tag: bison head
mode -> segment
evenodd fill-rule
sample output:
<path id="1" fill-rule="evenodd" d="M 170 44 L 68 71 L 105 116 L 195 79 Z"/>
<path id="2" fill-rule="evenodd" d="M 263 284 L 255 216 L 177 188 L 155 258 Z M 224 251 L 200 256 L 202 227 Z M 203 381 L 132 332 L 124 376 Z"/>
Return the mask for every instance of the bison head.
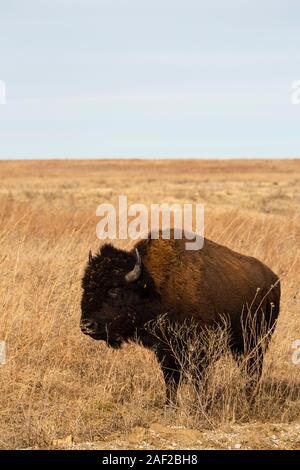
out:
<path id="1" fill-rule="evenodd" d="M 143 265 L 141 257 L 137 249 L 131 252 L 116 249 L 111 244 L 105 244 L 97 255 L 93 257 L 90 252 L 89 261 L 82 281 L 83 293 L 81 305 L 82 313 L 80 326 L 83 333 L 88 335 L 97 340 L 104 340 L 110 347 L 119 348 L 123 342 L 135 338 L 142 325 L 148 320 L 147 315 L 153 311 L 155 299 L 154 283 Z"/>

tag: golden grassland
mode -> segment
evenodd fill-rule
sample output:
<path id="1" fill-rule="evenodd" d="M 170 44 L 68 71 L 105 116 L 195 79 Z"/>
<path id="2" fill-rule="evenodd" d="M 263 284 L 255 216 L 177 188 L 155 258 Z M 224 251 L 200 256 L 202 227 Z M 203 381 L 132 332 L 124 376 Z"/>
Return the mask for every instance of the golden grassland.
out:
<path id="1" fill-rule="evenodd" d="M 299 292 L 300 270 L 299 246 L 300 232 L 300 160 L 274 161 L 78 161 L 0 162 L 0 339 L 7 343 L 7 363 L 0 366 L 0 448 L 53 447 L 55 440 L 71 435 L 79 449 L 97 444 L 98 448 L 127 447 L 160 447 L 229 448 L 234 435 L 244 448 L 300 448 L 299 422 L 300 402 L 300 367 L 292 363 L 292 342 L 300 337 L 300 305 Z M 215 365 L 204 394 L 196 398 L 183 384 L 177 409 L 165 409 L 162 374 L 153 353 L 131 343 L 117 352 L 82 335 L 79 328 L 81 289 L 80 283 L 89 248 L 95 250 L 100 246 L 95 231 L 97 220 L 95 207 L 104 202 L 116 204 L 119 194 L 128 195 L 128 202 L 155 203 L 194 202 L 205 203 L 205 236 L 241 252 L 258 257 L 280 275 L 282 282 L 281 312 L 278 325 L 265 360 L 263 374 L 254 405 L 250 408 L 245 398 L 242 375 L 229 355 Z M 127 249 L 129 242 L 117 242 Z"/>

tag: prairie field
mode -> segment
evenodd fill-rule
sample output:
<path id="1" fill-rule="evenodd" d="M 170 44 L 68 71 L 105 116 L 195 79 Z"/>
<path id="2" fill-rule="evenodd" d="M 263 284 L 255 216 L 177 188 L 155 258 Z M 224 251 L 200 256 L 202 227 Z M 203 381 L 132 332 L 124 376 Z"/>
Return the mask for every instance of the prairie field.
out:
<path id="1" fill-rule="evenodd" d="M 300 366 L 292 362 L 293 342 L 300 338 L 300 160 L 172 161 L 165 160 L 147 161 L 138 160 L 56 161 L 0 162 L 0 340 L 6 341 L 6 363 L 0 366 L 0 449 L 37 448 L 137 448 L 300 449 Z M 254 403 L 250 406 L 245 397 L 243 375 L 229 354 L 215 364 L 202 395 L 196 397 L 187 385 L 182 385 L 179 394 L 178 406 L 169 408 L 164 405 L 165 393 L 162 375 L 153 353 L 135 344 L 129 344 L 116 351 L 83 335 L 79 328 L 81 291 L 81 279 L 90 249 L 95 252 L 101 243 L 96 236 L 96 207 L 103 202 L 117 204 L 119 195 L 128 195 L 128 203 L 205 203 L 205 236 L 242 253 L 259 258 L 280 276 L 282 284 L 281 312 L 276 330 L 265 358 L 263 372 Z M 116 241 L 117 245 L 127 249 L 132 245 L 132 241 Z"/>

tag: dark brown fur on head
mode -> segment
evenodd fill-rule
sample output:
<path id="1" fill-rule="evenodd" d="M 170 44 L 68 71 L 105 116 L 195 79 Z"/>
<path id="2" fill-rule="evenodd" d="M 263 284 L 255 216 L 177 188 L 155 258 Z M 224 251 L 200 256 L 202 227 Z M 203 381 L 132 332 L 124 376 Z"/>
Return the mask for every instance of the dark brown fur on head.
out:
<path id="1" fill-rule="evenodd" d="M 141 274 L 135 282 L 128 282 L 125 277 L 128 272 L 132 271 L 136 263 L 136 256 L 134 252 L 128 252 L 116 248 L 109 244 L 105 244 L 97 254 L 89 259 L 82 281 L 83 295 L 81 305 L 82 312 L 81 321 L 81 328 L 84 333 L 89 335 L 94 339 L 105 340 L 110 347 L 120 347 L 122 343 L 132 339 L 137 339 L 139 330 L 144 324 L 155 316 L 157 297 L 154 287 L 154 283 L 146 268 L 142 266 Z"/>

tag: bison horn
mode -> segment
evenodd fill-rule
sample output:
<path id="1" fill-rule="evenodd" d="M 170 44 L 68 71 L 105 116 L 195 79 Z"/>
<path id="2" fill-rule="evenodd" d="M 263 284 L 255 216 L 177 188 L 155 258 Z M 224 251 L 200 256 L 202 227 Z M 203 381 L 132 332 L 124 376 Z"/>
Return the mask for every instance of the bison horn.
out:
<path id="1" fill-rule="evenodd" d="M 93 258 L 91 250 L 89 252 L 89 262 L 90 264 Z"/>
<path id="2" fill-rule="evenodd" d="M 139 253 L 137 248 L 135 249 L 136 259 L 136 263 L 132 271 L 128 272 L 125 277 L 126 281 L 130 283 L 138 280 L 141 274 L 142 270 L 142 261 Z"/>

